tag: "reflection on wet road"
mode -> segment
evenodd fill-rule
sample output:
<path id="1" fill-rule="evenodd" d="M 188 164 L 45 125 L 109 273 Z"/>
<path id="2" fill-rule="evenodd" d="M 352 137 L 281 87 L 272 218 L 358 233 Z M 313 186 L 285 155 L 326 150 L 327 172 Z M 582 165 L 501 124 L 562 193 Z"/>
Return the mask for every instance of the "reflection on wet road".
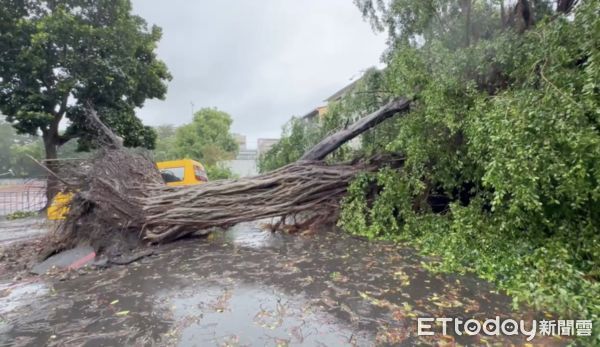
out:
<path id="1" fill-rule="evenodd" d="M 0 346 L 80 345 L 91 346 L 151 345 L 210 346 L 286 346 L 401 345 L 432 344 L 440 340 L 465 344 L 505 343 L 506 337 L 434 336 L 416 337 L 416 317 L 454 317 L 484 319 L 498 316 L 519 319 L 536 317 L 510 311 L 510 298 L 496 293 L 487 283 L 468 277 L 431 274 L 422 268 L 421 260 L 413 250 L 382 242 L 367 242 L 336 232 L 323 233 L 310 236 L 291 236 L 264 232 L 247 224 L 209 237 L 183 241 L 166 246 L 156 255 L 130 265 L 78 273 L 64 281 L 51 278 L 34 278 L 0 286 Z M 520 344 L 523 340 L 513 336 L 510 342 Z"/>
<path id="2" fill-rule="evenodd" d="M 355 335 L 350 327 L 338 324 L 335 317 L 312 307 L 310 303 L 301 296 L 290 296 L 269 288 L 233 284 L 229 286 L 202 287 L 186 291 L 165 294 L 166 302 L 171 304 L 174 320 L 181 323 L 173 329 L 171 334 L 177 337 L 179 345 L 188 346 L 222 345 L 248 343 L 263 346 L 271 345 L 276 346 L 291 344 L 304 344 L 310 346 L 341 346 L 359 342 L 364 345 L 369 341 L 367 334 Z"/>

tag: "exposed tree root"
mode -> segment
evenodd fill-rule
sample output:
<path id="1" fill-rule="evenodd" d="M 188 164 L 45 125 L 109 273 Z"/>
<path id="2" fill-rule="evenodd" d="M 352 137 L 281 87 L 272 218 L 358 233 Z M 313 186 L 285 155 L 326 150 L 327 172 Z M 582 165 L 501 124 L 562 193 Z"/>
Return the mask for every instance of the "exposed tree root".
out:
<path id="1" fill-rule="evenodd" d="M 98 137 L 104 143 L 103 148 L 87 165 L 78 165 L 76 171 L 60 170 L 64 180 L 75 193 L 68 216 L 59 231 L 59 241 L 51 246 L 53 250 L 70 248 L 80 244 L 90 244 L 99 252 L 112 256 L 123 254 L 143 244 L 152 244 L 168 242 L 202 230 L 229 227 L 238 223 L 272 217 L 283 217 L 279 227 L 289 228 L 288 232 L 301 232 L 311 228 L 316 224 L 336 216 L 340 201 L 353 178 L 361 172 L 378 170 L 382 165 L 397 167 L 402 165 L 402 158 L 380 157 L 343 164 L 329 165 L 320 160 L 326 155 L 350 139 L 394 114 L 408 109 L 408 102 L 403 99 L 393 102 L 322 142 L 322 148 L 313 148 L 302 160 L 263 175 L 235 180 L 212 181 L 201 185 L 182 187 L 166 187 L 155 165 L 149 157 L 141 152 L 123 148 L 117 138 L 99 120 L 94 111 L 90 111 L 90 124 L 99 133 Z M 285 223 L 286 216 L 294 218 L 300 215 L 304 216 L 302 221 L 295 220 L 292 225 Z"/>

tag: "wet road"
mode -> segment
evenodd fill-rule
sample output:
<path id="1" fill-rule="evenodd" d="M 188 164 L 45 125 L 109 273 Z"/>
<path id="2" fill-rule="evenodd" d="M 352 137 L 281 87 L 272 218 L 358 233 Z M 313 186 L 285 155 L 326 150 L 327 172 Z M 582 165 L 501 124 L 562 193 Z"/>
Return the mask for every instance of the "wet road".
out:
<path id="1" fill-rule="evenodd" d="M 416 336 L 416 317 L 455 317 L 483 319 L 496 317 L 535 318 L 532 314 L 511 312 L 509 298 L 495 292 L 489 284 L 470 277 L 431 274 L 422 268 L 420 259 L 413 250 L 382 242 L 365 242 L 340 233 L 331 232 L 304 236 L 291 236 L 264 232 L 251 225 L 240 225 L 224 233 L 217 233 L 207 238 L 183 241 L 164 247 L 155 255 L 134 264 L 72 274 L 69 278 L 45 277 L 25 278 L 16 283 L 7 281 L 0 283 L 0 346 L 166 346 L 312 346 L 429 345 L 442 341 L 481 345 L 525 342 L 522 337 L 509 337 L 433 336 Z"/>
<path id="2" fill-rule="evenodd" d="M 7 220 L 0 220 L 0 246 L 5 246 L 12 243 L 27 240 L 45 234 L 51 225 L 43 218 L 25 218 L 27 219 Z"/>

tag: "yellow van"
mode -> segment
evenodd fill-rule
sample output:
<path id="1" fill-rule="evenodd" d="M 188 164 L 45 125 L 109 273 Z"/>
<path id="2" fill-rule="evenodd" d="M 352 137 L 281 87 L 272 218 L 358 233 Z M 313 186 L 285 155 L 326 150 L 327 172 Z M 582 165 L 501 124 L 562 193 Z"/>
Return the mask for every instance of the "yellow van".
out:
<path id="1" fill-rule="evenodd" d="M 162 175 L 163 179 L 168 186 L 184 186 L 200 184 L 207 182 L 208 178 L 204 166 L 196 161 L 188 159 L 181 160 L 167 161 L 157 163 L 157 167 Z"/>
<path id="2" fill-rule="evenodd" d="M 156 163 L 163 179 L 168 186 L 185 186 L 201 184 L 209 181 L 204 166 L 200 163 L 196 161 L 188 159 L 181 160 L 166 161 Z M 58 193 L 54 198 L 51 205 L 47 208 L 47 217 L 51 220 L 64 220 L 69 210 L 69 205 L 73 195 L 72 193 Z"/>

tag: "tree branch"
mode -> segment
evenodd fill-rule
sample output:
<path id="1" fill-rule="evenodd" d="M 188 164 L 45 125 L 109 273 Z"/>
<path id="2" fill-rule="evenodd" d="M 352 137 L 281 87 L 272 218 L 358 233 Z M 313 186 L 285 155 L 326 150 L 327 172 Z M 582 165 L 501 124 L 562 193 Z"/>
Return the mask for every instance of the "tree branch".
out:
<path id="1" fill-rule="evenodd" d="M 337 132 L 325 138 L 302 156 L 300 160 L 323 160 L 327 155 L 335 150 L 345 143 L 378 124 L 387 119 L 402 111 L 407 111 L 410 106 L 411 100 L 401 97 L 385 105 L 373 113 L 361 119 L 347 128 Z"/>
<path id="2" fill-rule="evenodd" d="M 67 107 L 68 98 L 70 94 L 70 92 L 67 92 L 63 97 L 60 104 L 58 112 L 55 113 L 55 116 L 62 118 L 63 117 Z"/>
<path id="3" fill-rule="evenodd" d="M 64 184 L 68 187 L 72 188 L 76 188 L 75 186 L 69 183 L 60 177 L 53 171 L 43 164 L 30 155 L 26 154 L 27 158 L 28 157 L 44 170 L 59 181 Z"/>
<path id="4" fill-rule="evenodd" d="M 556 11 L 560 13 L 568 14 L 575 6 L 579 1 L 580 0 L 558 0 L 557 2 L 557 6 Z"/>

